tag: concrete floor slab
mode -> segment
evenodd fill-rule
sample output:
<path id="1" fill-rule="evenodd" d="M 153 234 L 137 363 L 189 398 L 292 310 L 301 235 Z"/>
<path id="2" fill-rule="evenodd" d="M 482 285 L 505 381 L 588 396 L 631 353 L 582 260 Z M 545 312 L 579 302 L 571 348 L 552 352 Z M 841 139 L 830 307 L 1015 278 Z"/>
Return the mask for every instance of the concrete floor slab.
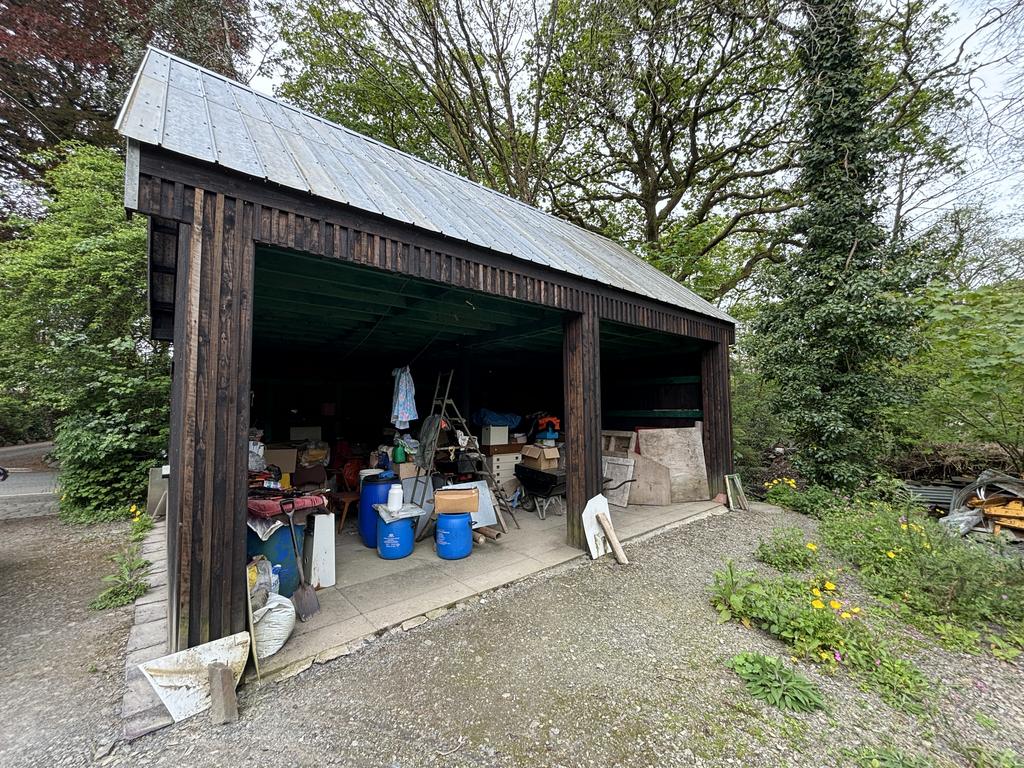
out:
<path id="1" fill-rule="evenodd" d="M 352 521 L 336 538 L 336 586 L 318 591 L 322 611 L 305 623 L 298 623 L 292 637 L 281 651 L 260 664 L 264 679 L 287 676 L 312 664 L 315 659 L 323 661 L 347 652 L 347 646 L 413 619 L 552 567 L 586 555 L 565 543 L 565 517 L 552 515 L 541 521 L 535 514 L 522 511 L 517 515 L 521 528 L 509 523 L 510 530 L 498 540 L 475 545 L 470 557 L 452 562 L 437 557 L 431 538 L 417 543 L 411 556 L 397 560 L 385 560 L 361 543 Z M 713 502 L 689 502 L 660 507 L 612 507 L 612 520 L 623 541 L 706 515 L 709 510 L 724 510 Z"/>

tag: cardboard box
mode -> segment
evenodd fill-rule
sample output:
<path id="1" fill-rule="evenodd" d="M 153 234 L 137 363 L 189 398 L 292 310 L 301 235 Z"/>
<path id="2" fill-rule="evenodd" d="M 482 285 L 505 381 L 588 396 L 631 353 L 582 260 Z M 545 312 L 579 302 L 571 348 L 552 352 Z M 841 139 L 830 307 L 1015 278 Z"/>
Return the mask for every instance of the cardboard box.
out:
<path id="1" fill-rule="evenodd" d="M 416 464 L 410 461 L 393 465 L 393 469 L 400 480 L 404 480 L 408 478 L 416 478 L 417 470 Z"/>
<path id="2" fill-rule="evenodd" d="M 320 426 L 302 426 L 300 427 L 291 427 L 289 431 L 289 439 L 293 441 L 306 440 L 314 440 L 318 441 L 322 440 L 322 431 Z"/>
<path id="3" fill-rule="evenodd" d="M 457 489 L 453 488 L 436 490 L 434 496 L 434 509 L 438 514 L 453 513 L 477 513 L 479 508 L 479 489 L 475 487 Z"/>
<path id="4" fill-rule="evenodd" d="M 526 445 L 522 447 L 522 464 L 533 469 L 546 470 L 557 469 L 559 460 L 559 450 L 554 447 L 547 447 L 536 445 Z"/>
<path id="5" fill-rule="evenodd" d="M 481 433 L 481 445 L 486 446 L 508 444 L 509 440 L 508 426 L 483 426 Z"/>
<path id="6" fill-rule="evenodd" d="M 267 465 L 274 465 L 279 467 L 283 473 L 291 473 L 295 472 L 297 463 L 297 450 L 291 446 L 285 445 L 267 445 L 263 457 Z"/>

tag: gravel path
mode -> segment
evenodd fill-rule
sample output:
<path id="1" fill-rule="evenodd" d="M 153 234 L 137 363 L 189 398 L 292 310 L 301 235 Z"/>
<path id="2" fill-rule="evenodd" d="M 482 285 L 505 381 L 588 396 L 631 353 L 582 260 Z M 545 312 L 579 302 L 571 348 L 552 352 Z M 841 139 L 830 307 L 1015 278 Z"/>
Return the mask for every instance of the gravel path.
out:
<path id="1" fill-rule="evenodd" d="M 830 678 L 811 665 L 800 665 L 824 689 L 828 711 L 790 716 L 750 698 L 722 661 L 745 649 L 787 655 L 784 647 L 761 632 L 733 624 L 719 625 L 707 601 L 706 585 L 727 557 L 753 568 L 752 551 L 776 524 L 796 524 L 813 533 L 815 522 L 788 512 L 760 512 L 707 519 L 627 548 L 633 564 L 623 569 L 607 561 L 571 566 L 497 592 L 412 631 L 393 633 L 358 653 L 315 667 L 283 683 L 247 687 L 240 694 L 241 722 L 213 729 L 203 716 L 117 748 L 100 763 L 113 765 L 422 766 L 834 766 L 852 764 L 843 751 L 863 746 L 893 746 L 918 754 L 932 754 L 945 765 L 971 765 L 958 753 L 973 745 L 1024 752 L 1024 672 L 1020 666 L 945 652 L 926 641 L 907 638 L 907 651 L 941 687 L 933 717 L 920 719 L 893 710 L 842 673 Z M 847 594 L 856 597 L 856 586 L 845 582 Z"/>
<path id="2" fill-rule="evenodd" d="M 61 525 L 55 516 L 0 520 L 0 673 L 0 766 L 78 766 L 91 764 L 96 753 L 106 753 L 120 726 L 118 711 L 124 688 L 124 651 L 132 608 L 96 613 L 87 606 L 103 587 L 99 579 L 112 569 L 107 559 L 125 541 L 126 523 L 83 527 Z M 11 500 L 0 498 L 0 513 L 11 510 Z"/>

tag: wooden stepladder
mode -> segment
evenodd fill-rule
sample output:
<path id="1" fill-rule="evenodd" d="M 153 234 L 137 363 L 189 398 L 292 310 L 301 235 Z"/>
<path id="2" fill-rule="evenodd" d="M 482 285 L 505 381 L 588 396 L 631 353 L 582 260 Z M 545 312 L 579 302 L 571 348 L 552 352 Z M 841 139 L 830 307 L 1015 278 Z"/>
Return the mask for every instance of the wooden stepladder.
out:
<path id="1" fill-rule="evenodd" d="M 418 466 L 412 492 L 412 502 L 422 507 L 425 503 L 433 472 L 433 459 L 436 454 L 441 431 L 445 424 L 466 435 L 466 445 L 462 446 L 463 454 L 474 461 L 480 468 L 476 472 L 483 476 L 495 502 L 495 515 L 501 531 L 506 534 L 509 530 L 505 520 L 506 513 L 512 519 L 516 527 L 520 528 L 508 497 L 488 468 L 479 445 L 479 439 L 473 435 L 455 403 L 451 398 L 451 386 L 455 371 L 451 370 L 446 373 L 439 374 L 435 386 L 430 415 L 426 418 L 438 417 L 439 421 L 437 428 L 432 434 L 428 444 L 421 443 L 420 449 L 428 459 L 428 467 Z M 435 515 L 420 516 L 415 538 L 419 540 L 424 536 Z"/>

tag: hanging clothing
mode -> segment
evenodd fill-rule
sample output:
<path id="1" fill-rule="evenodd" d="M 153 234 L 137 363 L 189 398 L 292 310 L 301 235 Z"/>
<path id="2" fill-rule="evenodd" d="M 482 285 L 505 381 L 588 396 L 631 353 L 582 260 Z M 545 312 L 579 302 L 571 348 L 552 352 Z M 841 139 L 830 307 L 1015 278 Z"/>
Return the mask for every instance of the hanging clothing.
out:
<path id="1" fill-rule="evenodd" d="M 395 379 L 391 422 L 397 429 L 404 430 L 409 428 L 409 422 L 418 419 L 415 401 L 415 389 L 409 366 L 393 369 L 392 375 Z"/>

